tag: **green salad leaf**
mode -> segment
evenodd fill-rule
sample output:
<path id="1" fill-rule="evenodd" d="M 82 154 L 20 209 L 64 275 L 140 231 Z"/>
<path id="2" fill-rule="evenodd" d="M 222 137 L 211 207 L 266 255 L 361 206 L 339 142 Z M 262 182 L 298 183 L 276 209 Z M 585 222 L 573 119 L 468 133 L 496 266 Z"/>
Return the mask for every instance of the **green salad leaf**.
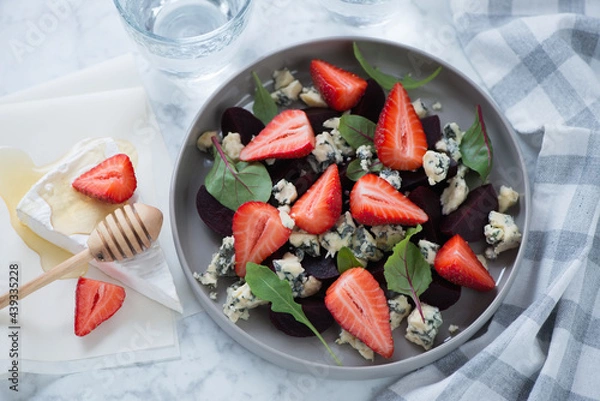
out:
<path id="1" fill-rule="evenodd" d="M 460 143 L 459 148 L 462 155 L 462 160 L 463 164 L 477 172 L 484 183 L 492 169 L 493 151 L 491 140 L 487 133 L 480 105 L 476 106 L 476 117 L 474 123 L 464 134 Z"/>
<path id="2" fill-rule="evenodd" d="M 276 116 L 278 112 L 278 108 L 274 100 L 271 96 L 269 92 L 265 89 L 260 79 L 256 73 L 252 72 L 256 87 L 256 91 L 254 99 L 253 110 L 254 115 L 259 119 L 266 125 Z"/>
<path id="3" fill-rule="evenodd" d="M 360 159 L 353 159 L 348 165 L 346 171 L 346 177 L 352 181 L 356 181 L 366 174 L 369 173 L 375 173 L 379 172 L 383 169 L 383 165 L 377 158 L 369 167 L 367 172 L 362 168 Z"/>
<path id="4" fill-rule="evenodd" d="M 424 321 L 424 318 L 419 297 L 429 286 L 432 281 L 431 268 L 418 248 L 414 243 L 410 242 L 411 237 L 421 231 L 422 227 L 419 225 L 413 228 L 409 228 L 404 239 L 394 246 L 392 255 L 389 257 L 384 265 L 384 274 L 389 289 L 396 292 L 410 296 L 413 300 Z"/>
<path id="5" fill-rule="evenodd" d="M 265 266 L 249 262 L 246 266 L 246 274 L 245 279 L 254 295 L 261 299 L 271 303 L 271 309 L 276 312 L 281 312 L 290 314 L 299 322 L 306 325 L 319 339 L 324 345 L 337 364 L 341 366 L 341 362 L 330 348 L 322 336 L 306 316 L 299 304 L 294 300 L 291 287 L 288 282 L 279 278 L 276 273 Z"/>
<path id="6" fill-rule="evenodd" d="M 364 267 L 361 262 L 357 259 L 351 249 L 347 247 L 343 247 L 337 252 L 336 260 L 337 268 L 340 274 L 349 269 L 355 267 Z"/>
<path id="7" fill-rule="evenodd" d="M 223 205 L 228 208 L 235 211 L 242 204 L 249 201 L 258 201 L 267 202 L 271 196 L 272 182 L 269 174 L 265 166 L 259 162 L 241 162 L 234 163 L 223 151 L 215 136 L 212 138 L 215 160 L 215 162 L 205 178 L 205 184 L 207 191 Z"/>
<path id="8" fill-rule="evenodd" d="M 422 86 L 433 80 L 441 72 L 442 68 L 440 65 L 432 74 L 422 80 L 415 80 L 410 75 L 406 75 L 402 78 L 398 78 L 392 75 L 386 74 L 382 72 L 378 69 L 370 65 L 359 50 L 358 46 L 355 41 L 353 44 L 354 55 L 357 60 L 365 72 L 383 88 L 390 91 L 394 85 L 398 82 L 402 83 L 403 87 L 407 90 L 414 89 Z"/>
<path id="9" fill-rule="evenodd" d="M 344 114 L 340 119 L 338 130 L 343 138 L 354 150 L 363 145 L 372 145 L 376 126 L 376 124 L 364 117 L 358 115 Z"/>

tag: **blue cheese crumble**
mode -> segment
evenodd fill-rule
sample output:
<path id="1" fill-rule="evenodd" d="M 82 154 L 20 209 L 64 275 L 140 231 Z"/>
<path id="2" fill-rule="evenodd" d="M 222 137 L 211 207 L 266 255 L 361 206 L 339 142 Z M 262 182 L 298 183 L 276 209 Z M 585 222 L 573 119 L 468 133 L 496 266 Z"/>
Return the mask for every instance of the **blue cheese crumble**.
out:
<path id="1" fill-rule="evenodd" d="M 239 157 L 240 153 L 244 146 L 241 142 L 241 137 L 239 133 L 228 133 L 223 139 L 222 143 L 222 147 L 223 151 L 232 161 L 237 162 L 240 160 Z"/>
<path id="2" fill-rule="evenodd" d="M 206 131 L 199 136 L 197 140 L 196 145 L 199 150 L 203 152 L 208 153 L 213 144 L 212 139 L 213 137 L 217 137 L 218 140 L 218 132 L 216 131 Z"/>
<path id="3" fill-rule="evenodd" d="M 368 261 L 378 261 L 383 257 L 383 253 L 377 246 L 375 239 L 365 226 L 361 225 L 356 228 L 353 236 L 351 248 L 356 258 L 365 266 Z"/>
<path id="4" fill-rule="evenodd" d="M 393 186 L 396 190 L 400 190 L 401 189 L 402 181 L 399 171 L 391 169 L 386 167 L 382 169 L 379 173 L 379 177 L 383 178 L 385 180 Z"/>
<path id="5" fill-rule="evenodd" d="M 491 211 L 488 216 L 489 223 L 484 228 L 484 233 L 487 244 L 493 245 L 484 251 L 487 259 L 495 259 L 501 252 L 518 247 L 521 241 L 522 236 L 518 227 L 511 216 L 509 215 L 493 211 Z"/>
<path id="6" fill-rule="evenodd" d="M 297 80 L 294 80 L 286 86 L 278 89 L 271 93 L 271 96 L 277 105 L 285 107 L 290 106 L 293 102 L 298 100 L 300 94 L 303 88 L 301 83 Z"/>
<path id="7" fill-rule="evenodd" d="M 372 226 L 370 230 L 374 237 L 376 246 L 381 250 L 385 252 L 391 251 L 396 244 L 405 238 L 405 231 L 401 225 L 393 225 L 388 224 L 384 225 L 380 225 Z"/>
<path id="8" fill-rule="evenodd" d="M 249 310 L 268 303 L 268 302 L 260 299 L 252 293 L 249 285 L 242 280 L 240 280 L 227 288 L 227 297 L 223 309 L 224 314 L 235 324 L 240 319 L 247 320 L 249 317 Z"/>
<path id="9" fill-rule="evenodd" d="M 403 319 L 408 316 L 411 310 L 411 306 L 408 302 L 407 297 L 403 295 L 399 295 L 394 298 L 388 299 L 388 304 L 390 311 L 390 319 L 391 329 L 394 330 L 399 327 Z"/>
<path id="10" fill-rule="evenodd" d="M 441 314 L 438 308 L 436 307 L 421 303 L 421 307 L 425 320 L 422 319 L 418 309 L 414 309 L 407 318 L 408 325 L 405 336 L 406 339 L 418 345 L 422 346 L 425 350 L 429 350 L 433 345 L 434 341 L 439 329 L 443 322 Z"/>
<path id="11" fill-rule="evenodd" d="M 307 274 L 301 264 L 297 256 L 289 252 L 284 255 L 282 259 L 273 260 L 273 265 L 277 274 L 281 280 L 285 280 L 290 284 L 294 298 L 299 297 L 303 298 L 311 296 L 315 294 L 320 290 L 322 283 L 314 277 Z"/>
<path id="12" fill-rule="evenodd" d="M 374 351 L 365 344 L 363 342 L 347 331 L 341 328 L 340 336 L 334 342 L 339 345 L 348 344 L 353 348 L 359 352 L 359 353 L 364 359 L 372 361 L 374 360 Z"/>
<path id="13" fill-rule="evenodd" d="M 434 185 L 445 180 L 449 169 L 450 163 L 450 157 L 444 153 L 442 153 L 430 150 L 427 150 L 422 159 L 423 161 L 423 167 L 428 179 L 429 184 L 433 186 Z"/>
<path id="14" fill-rule="evenodd" d="M 379 159 L 375 157 L 375 151 L 372 145 L 360 145 L 356 150 L 356 156 L 359 161 L 360 159 L 360 165 L 363 171 L 369 172 L 374 162 Z"/>
<path id="15" fill-rule="evenodd" d="M 290 205 L 296 200 L 298 195 L 297 190 L 293 183 L 291 183 L 284 179 L 281 179 L 273 186 L 272 191 L 273 196 L 280 206 L 286 205 Z"/>
<path id="16" fill-rule="evenodd" d="M 421 119 L 427 116 L 428 112 L 428 110 L 423 102 L 420 98 L 419 98 L 412 102 L 412 104 L 414 109 L 418 117 Z"/>
<path id="17" fill-rule="evenodd" d="M 498 203 L 499 205 L 498 212 L 503 213 L 505 212 L 517 203 L 519 199 L 519 194 L 513 189 L 504 185 L 503 184 L 500 188 L 498 196 Z"/>
<path id="18" fill-rule="evenodd" d="M 442 137 L 435 145 L 435 149 L 446 153 L 456 161 L 459 161 L 462 157 L 460 150 L 460 144 L 462 140 L 464 133 L 460 129 L 460 127 L 455 122 L 444 125 Z"/>
<path id="19" fill-rule="evenodd" d="M 343 247 L 351 247 L 353 235 L 356 229 L 356 226 L 351 215 L 348 211 L 341 215 L 340 217 L 332 228 L 326 233 L 319 235 L 319 241 L 322 247 L 327 250 L 326 257 L 332 257 Z"/>
<path id="20" fill-rule="evenodd" d="M 202 284 L 211 288 L 217 288 L 218 277 L 229 276 L 235 276 L 234 265 L 235 261 L 234 238 L 233 236 L 228 236 L 223 238 L 222 243 L 218 251 L 212 255 L 211 261 L 207 268 L 207 270 L 201 274 L 194 273 L 194 278 Z"/>
<path id="21" fill-rule="evenodd" d="M 296 230 L 292 232 L 289 238 L 290 243 L 296 250 L 296 255 L 302 260 L 305 254 L 314 257 L 320 256 L 320 245 L 318 235 L 308 233 L 300 229 L 296 229 Z"/>
<path id="22" fill-rule="evenodd" d="M 338 164 L 342 162 L 344 158 L 340 149 L 336 145 L 334 137 L 330 132 L 325 131 L 322 133 L 315 136 L 315 147 L 311 153 L 314 157 L 317 163 L 317 166 L 313 166 L 317 172 L 323 172 L 328 167 L 333 164 Z"/>
<path id="23" fill-rule="evenodd" d="M 465 177 L 466 173 L 469 169 L 463 165 L 459 165 L 457 174 L 455 176 L 448 180 L 448 185 L 442 193 L 440 200 L 442 207 L 442 214 L 447 215 L 454 211 L 466 200 L 469 190 Z"/>
<path id="24" fill-rule="evenodd" d="M 313 85 L 308 87 L 303 87 L 299 96 L 302 101 L 308 106 L 313 107 L 321 107 L 325 108 L 329 106 L 327 104 L 318 91 Z"/>
<path id="25" fill-rule="evenodd" d="M 440 249 L 440 245 L 433 242 L 426 240 L 422 239 L 418 241 L 418 246 L 421 253 L 425 259 L 430 265 L 434 265 L 435 258 L 439 249 Z"/>

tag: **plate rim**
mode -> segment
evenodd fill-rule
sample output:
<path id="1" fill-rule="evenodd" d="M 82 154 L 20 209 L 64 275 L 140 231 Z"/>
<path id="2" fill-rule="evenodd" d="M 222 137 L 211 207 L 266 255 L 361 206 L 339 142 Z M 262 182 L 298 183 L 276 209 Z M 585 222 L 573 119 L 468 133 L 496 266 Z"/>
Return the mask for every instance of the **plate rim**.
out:
<path id="1" fill-rule="evenodd" d="M 479 85 L 464 73 L 449 63 L 425 51 L 406 44 L 385 39 L 350 35 L 344 35 L 306 40 L 275 49 L 262 56 L 228 76 L 212 93 L 195 115 L 188 127 L 174 164 L 169 197 L 169 209 L 172 233 L 178 259 L 195 296 L 214 322 L 229 336 L 249 351 L 274 364 L 298 372 L 319 372 L 319 376 L 323 376 L 323 370 L 329 379 L 344 380 L 364 380 L 394 376 L 405 374 L 436 361 L 459 347 L 474 336 L 484 325 L 490 321 L 510 290 L 521 265 L 529 232 L 531 209 L 531 192 L 527 167 L 515 132 L 505 115 L 492 97 Z M 247 333 L 236 324 L 217 316 L 210 303 L 214 303 L 196 286 L 192 285 L 195 281 L 190 267 L 185 259 L 177 226 L 175 206 L 175 195 L 178 182 L 178 173 L 186 147 L 194 130 L 195 125 L 206 109 L 215 100 L 231 81 L 244 74 L 248 74 L 265 60 L 283 52 L 290 52 L 297 48 L 319 44 L 335 43 L 340 46 L 350 44 L 354 42 L 366 42 L 393 47 L 404 52 L 410 52 L 430 60 L 451 71 L 465 81 L 492 106 L 493 112 L 500 121 L 507 132 L 520 164 L 523 177 L 523 193 L 520 198 L 524 203 L 524 214 L 521 245 L 518 250 L 511 268 L 511 272 L 504 285 L 490 304 L 471 324 L 449 340 L 424 353 L 401 360 L 379 365 L 365 366 L 339 366 L 304 360 L 292 355 L 286 354 L 259 341 Z"/>

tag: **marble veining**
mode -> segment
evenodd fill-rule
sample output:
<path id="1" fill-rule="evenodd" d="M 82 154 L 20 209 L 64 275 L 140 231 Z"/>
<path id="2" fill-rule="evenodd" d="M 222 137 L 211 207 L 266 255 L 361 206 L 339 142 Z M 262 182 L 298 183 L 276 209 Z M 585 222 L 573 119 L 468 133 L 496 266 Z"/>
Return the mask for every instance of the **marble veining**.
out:
<path id="1" fill-rule="evenodd" d="M 394 378 L 363 381 L 333 381 L 319 376 L 288 371 L 263 360 L 239 345 L 222 331 L 205 313 L 199 313 L 178 321 L 181 355 L 180 359 L 106 370 L 99 370 L 62 376 L 22 374 L 18 399 L 63 401 L 75 399 L 94 400 L 238 400 L 352 400 L 367 399 L 393 382 Z M 112 1 L 54 0 L 29 0 L 25 2 L 11 1 L 0 2 L 0 96 L 16 92 L 135 50 L 121 25 Z M 397 19 L 384 26 L 360 29 L 335 23 L 316 0 L 256 0 L 251 23 L 243 37 L 245 45 L 232 66 L 220 79 L 257 59 L 262 54 L 311 38 L 346 35 L 360 35 L 378 37 L 411 45 L 430 52 L 451 63 L 473 78 L 473 72 L 457 43 L 446 6 L 442 7 L 434 0 L 407 2 Z M 148 67 L 147 63 L 137 56 L 138 67 L 170 154 L 174 159 L 195 114 L 219 83 L 214 81 L 185 83 L 175 82 Z M 5 385 L 0 385 L 0 399 L 16 399 Z"/>

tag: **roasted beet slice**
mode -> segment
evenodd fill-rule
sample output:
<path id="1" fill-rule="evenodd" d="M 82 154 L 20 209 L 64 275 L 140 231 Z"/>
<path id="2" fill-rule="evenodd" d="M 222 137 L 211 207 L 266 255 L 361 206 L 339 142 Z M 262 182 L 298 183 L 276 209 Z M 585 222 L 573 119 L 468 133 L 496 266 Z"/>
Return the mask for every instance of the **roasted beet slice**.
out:
<path id="1" fill-rule="evenodd" d="M 320 334 L 333 325 L 334 320 L 330 313 L 325 306 L 323 299 L 311 297 L 312 298 L 296 299 L 301 306 L 306 316 Z M 305 337 L 314 336 L 314 333 L 305 325 L 296 321 L 294 317 L 288 313 L 276 312 L 271 310 L 269 316 L 274 327 L 288 335 L 296 337 Z"/>
<path id="2" fill-rule="evenodd" d="M 232 235 L 232 222 L 234 211 L 224 206 L 206 190 L 206 186 L 202 185 L 197 192 L 196 201 L 197 212 L 206 225 L 221 236 L 228 236 Z"/>
<path id="3" fill-rule="evenodd" d="M 253 136 L 257 135 L 265 126 L 262 122 L 249 111 L 240 107 L 229 107 L 223 113 L 221 119 L 221 129 L 224 137 L 230 132 L 239 133 L 241 138 L 241 142 L 245 145 L 249 143 Z"/>
<path id="4" fill-rule="evenodd" d="M 400 188 L 402 192 L 411 191 L 416 188 L 420 186 L 428 186 L 428 178 L 423 168 L 418 169 L 413 171 L 402 171 L 400 174 L 402 180 Z"/>
<path id="5" fill-rule="evenodd" d="M 408 198 L 428 214 L 429 220 L 421 225 L 423 230 L 412 238 L 416 240 L 424 238 L 439 245 L 442 240 L 440 233 L 439 227 L 441 216 L 441 211 L 440 196 L 433 190 L 427 186 L 420 186 L 409 193 Z"/>
<path id="6" fill-rule="evenodd" d="M 339 275 L 336 264 L 336 259 L 331 257 L 313 257 L 306 255 L 302 261 L 302 265 L 306 272 L 311 275 L 320 280 L 328 280 L 337 278 Z"/>
<path id="7" fill-rule="evenodd" d="M 421 121 L 424 131 L 426 135 L 428 147 L 430 149 L 435 150 L 435 145 L 442 137 L 440 118 L 436 115 L 431 115 L 423 118 Z"/>
<path id="8" fill-rule="evenodd" d="M 424 291 L 419 298 L 421 302 L 434 306 L 437 306 L 440 310 L 444 310 L 455 304 L 459 300 L 461 293 L 461 286 L 452 283 L 443 278 L 432 268 L 432 282 L 426 291 Z"/>
<path id="9" fill-rule="evenodd" d="M 316 107 L 309 107 L 302 110 L 306 113 L 312 128 L 315 135 L 317 135 L 326 130 L 323 126 L 323 123 L 331 118 L 341 116 L 341 113 L 332 109 L 328 108 Z"/>
<path id="10" fill-rule="evenodd" d="M 469 194 L 464 202 L 457 210 L 442 218 L 440 224 L 440 231 L 445 235 L 449 237 L 458 234 L 467 241 L 478 241 L 484 239 L 484 227 L 488 221 L 488 216 L 490 211 L 498 209 L 498 202 L 496 192 L 491 184 L 486 184 L 472 190 Z"/>
<path id="11" fill-rule="evenodd" d="M 272 179 L 273 185 L 275 185 L 280 179 L 285 179 L 293 184 L 296 188 L 299 197 L 307 191 L 313 183 L 317 180 L 318 176 L 313 170 L 307 158 L 302 158 L 300 159 L 277 159 L 273 165 L 267 165 L 267 169 Z"/>
<path id="12" fill-rule="evenodd" d="M 367 81 L 367 87 L 364 94 L 356 106 L 351 111 L 352 114 L 363 116 L 375 123 L 377 123 L 385 102 L 386 98 L 384 90 L 377 82 L 370 78 Z"/>

